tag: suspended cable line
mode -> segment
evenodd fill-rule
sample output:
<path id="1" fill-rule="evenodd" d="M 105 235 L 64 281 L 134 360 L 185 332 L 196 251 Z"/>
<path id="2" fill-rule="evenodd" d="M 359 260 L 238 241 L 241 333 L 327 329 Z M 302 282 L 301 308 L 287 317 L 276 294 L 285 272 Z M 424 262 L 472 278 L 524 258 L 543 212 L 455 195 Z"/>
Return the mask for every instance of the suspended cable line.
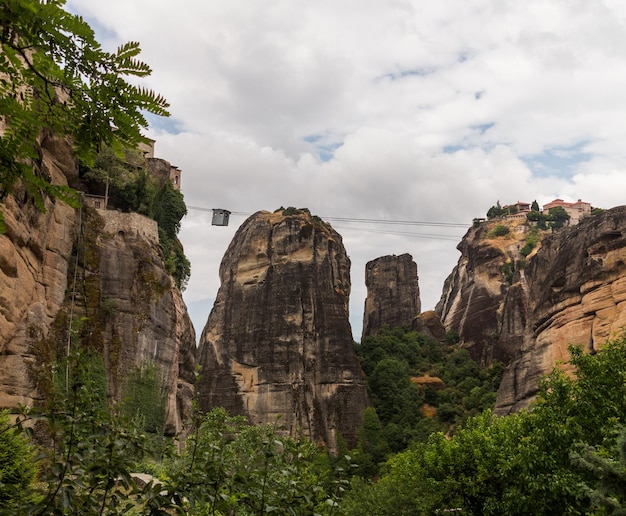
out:
<path id="1" fill-rule="evenodd" d="M 339 217 L 319 217 L 328 221 L 351 222 L 360 222 L 376 224 L 401 225 L 431 226 L 440 227 L 450 227 L 467 228 L 468 224 L 441 222 L 408 221 L 403 220 L 370 219 Z"/>
<path id="2" fill-rule="evenodd" d="M 380 229 L 364 228 L 344 226 L 338 226 L 336 225 L 332 228 L 339 229 L 347 229 L 356 231 L 385 234 L 388 235 L 396 235 L 420 238 L 443 240 L 458 242 L 462 237 L 462 236 L 430 234 L 396 231 L 392 231 Z"/>
<path id="3" fill-rule="evenodd" d="M 320 216 L 321 219 L 325 221 L 351 222 L 372 224 L 391 225 L 402 225 L 423 226 L 438 227 L 467 228 L 470 224 L 464 223 L 440 222 L 424 221 L 392 220 L 365 218 L 336 217 L 330 216 Z M 215 210 L 213 208 L 209 208 L 193 206 L 188 205 L 187 208 L 190 209 L 211 212 Z M 253 213 L 245 212 L 229 211 L 230 214 L 248 216 Z"/>

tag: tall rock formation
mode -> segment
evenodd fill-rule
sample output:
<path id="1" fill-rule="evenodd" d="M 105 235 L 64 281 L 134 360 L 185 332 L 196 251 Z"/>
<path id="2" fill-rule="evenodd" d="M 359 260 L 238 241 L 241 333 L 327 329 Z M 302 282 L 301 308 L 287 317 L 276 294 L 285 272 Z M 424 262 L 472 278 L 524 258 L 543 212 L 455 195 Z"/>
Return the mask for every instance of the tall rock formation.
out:
<path id="1" fill-rule="evenodd" d="M 437 309 L 447 329 L 459 332 L 462 346 L 467 347 L 474 357 L 485 363 L 498 359 L 508 365 L 498 394 L 496 412 L 506 413 L 526 407 L 536 394 L 540 378 L 561 362 L 566 370 L 569 344 L 580 345 L 592 352 L 611 336 L 619 333 L 626 324 L 626 207 L 622 206 L 582 219 L 578 225 L 562 229 L 551 235 L 545 235 L 539 248 L 524 260 L 519 251 L 527 238 L 529 229 L 521 222 L 489 222 L 470 229 L 459 246 L 462 255 L 457 266 L 448 280 Z M 507 224 L 510 228 L 509 236 L 493 237 L 495 224 Z"/>
<path id="2" fill-rule="evenodd" d="M 411 325 L 412 321 L 421 311 L 418 280 L 417 265 L 410 254 L 384 256 L 366 263 L 365 282 L 367 289 L 367 297 L 365 303 L 362 334 L 362 338 L 378 333 L 382 326 L 396 327 Z"/>
<path id="3" fill-rule="evenodd" d="M 594 352 L 609 338 L 622 333 L 626 327 L 626 206 L 620 206 L 583 219 L 575 226 L 564 229 L 544 241 L 541 249 L 526 267 L 528 306 L 526 310 L 530 315 L 530 323 L 527 327 L 526 337 L 518 355 L 506 370 L 498 395 L 496 408 L 501 414 L 522 409 L 536 394 L 539 379 L 561 361 L 566 363 L 569 357 L 568 348 L 570 344 L 582 346 L 589 352 Z"/>
<path id="4" fill-rule="evenodd" d="M 322 442 L 336 452 L 340 436 L 351 446 L 356 445 L 356 431 L 360 424 L 362 412 L 369 404 L 363 375 L 356 356 L 348 316 L 349 276 L 350 262 L 339 235 L 326 223 L 304 211 L 290 209 L 279 212 L 258 212 L 247 219 L 237 232 L 226 252 L 220 267 L 221 286 L 200 340 L 201 379 L 198 389 L 201 408 L 207 410 L 221 405 L 232 413 L 245 415 L 255 424 L 274 423 L 279 415 L 279 423 L 291 436 L 302 432 L 316 442 Z"/>
<path id="5" fill-rule="evenodd" d="M 527 292 L 524 268 L 520 266 L 524 259 L 520 252 L 530 228 L 518 219 L 507 221 L 490 221 L 471 227 L 456 248 L 462 253 L 458 263 L 444 285 L 442 297 L 435 309 L 447 331 L 457 332 L 461 338 L 462 345 L 467 348 L 474 359 L 484 365 L 496 360 L 507 363 L 513 358 L 522 345 L 527 324 Z M 508 234 L 497 236 L 496 230 L 499 225 L 508 228 Z M 508 307 L 518 307 L 512 312 Z"/>
<path id="6" fill-rule="evenodd" d="M 183 420 L 191 415 L 192 385 L 195 366 L 195 334 L 180 293 L 163 265 L 155 221 L 137 214 L 84 208 L 76 210 L 59 201 L 46 199 L 46 211 L 42 212 L 35 207 L 32 198 L 19 186 L 1 205 L 8 231 L 0 237 L 0 407 L 14 407 L 19 404 L 32 405 L 45 399 L 55 365 L 77 346 L 97 352 L 103 357 L 106 368 L 109 401 L 121 401 L 128 373 L 147 364 L 156 364 L 162 378 L 166 403 L 165 431 L 173 435 L 181 430 Z M 48 138 L 42 142 L 40 172 L 49 176 L 54 184 L 76 183 L 77 173 L 70 146 L 62 140 Z"/>

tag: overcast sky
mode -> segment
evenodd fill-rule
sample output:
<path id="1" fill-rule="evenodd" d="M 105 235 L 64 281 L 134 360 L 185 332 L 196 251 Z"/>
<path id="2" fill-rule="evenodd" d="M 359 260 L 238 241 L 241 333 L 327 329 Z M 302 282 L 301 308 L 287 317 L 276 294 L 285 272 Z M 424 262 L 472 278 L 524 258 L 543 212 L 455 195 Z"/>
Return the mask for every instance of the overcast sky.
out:
<path id="1" fill-rule="evenodd" d="M 466 224 L 485 213 L 498 199 L 502 203 L 581 199 L 604 209 L 626 203 L 626 3 L 622 0 L 308 0 L 68 0 L 67 8 L 85 17 L 108 50 L 128 40 L 141 42 L 143 60 L 153 67 L 153 75 L 144 83 L 169 99 L 172 118 L 153 120 L 149 136 L 156 139 L 156 155 L 183 169 L 182 188 L 188 206 L 233 210 L 229 227 L 212 227 L 210 213 L 191 209 L 179 234 L 193 268 L 185 298 L 199 335 L 219 286 L 218 265 L 244 214 L 290 206 L 305 207 L 321 217 Z M 355 338 L 359 341 L 365 295 L 364 268 L 367 261 L 384 255 L 410 253 L 417 262 L 423 310 L 435 308 L 445 280 L 460 256 L 456 246 L 467 228 L 332 221 L 352 261 L 351 319 Z"/>

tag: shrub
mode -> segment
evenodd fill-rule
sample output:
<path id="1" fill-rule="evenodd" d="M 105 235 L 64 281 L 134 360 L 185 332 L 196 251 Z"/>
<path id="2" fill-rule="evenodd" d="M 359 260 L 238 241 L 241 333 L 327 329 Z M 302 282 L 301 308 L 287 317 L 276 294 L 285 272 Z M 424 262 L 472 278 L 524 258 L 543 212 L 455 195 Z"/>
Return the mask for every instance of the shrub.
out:
<path id="1" fill-rule="evenodd" d="M 499 224 L 494 229 L 490 231 L 488 235 L 490 238 L 503 236 L 508 235 L 510 231 L 508 226 Z"/>
<path id="2" fill-rule="evenodd" d="M 18 425 L 12 425 L 7 411 L 1 411 L 0 416 L 0 511 L 16 508 L 28 500 L 28 494 L 34 483 L 37 471 L 34 462 L 34 450 Z"/>

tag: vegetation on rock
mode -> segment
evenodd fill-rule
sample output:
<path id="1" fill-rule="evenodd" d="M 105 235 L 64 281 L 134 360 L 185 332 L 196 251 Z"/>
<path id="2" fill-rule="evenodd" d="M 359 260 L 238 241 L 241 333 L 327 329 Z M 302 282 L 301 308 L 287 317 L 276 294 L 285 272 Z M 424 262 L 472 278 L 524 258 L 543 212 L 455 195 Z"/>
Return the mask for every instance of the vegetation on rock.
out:
<path id="1" fill-rule="evenodd" d="M 179 288 L 184 289 L 190 276 L 190 262 L 186 257 L 181 243 L 177 237 L 182 219 L 188 212 L 182 193 L 174 187 L 169 180 L 160 185 L 155 177 L 151 176 L 146 169 L 144 160 L 134 160 L 135 164 L 130 164 L 128 159 L 121 159 L 110 147 L 103 147 L 97 156 L 93 168 L 83 165 L 82 176 L 87 183 L 90 191 L 99 195 L 108 194 L 108 206 L 128 212 L 140 213 L 157 221 L 159 230 L 159 242 L 161 246 L 166 269 L 174 278 Z"/>
<path id="2" fill-rule="evenodd" d="M 145 140 L 140 131 L 148 125 L 144 113 L 168 116 L 166 100 L 161 96 L 136 84 L 133 78 L 149 76 L 150 67 L 136 58 L 141 51 L 138 42 L 126 42 L 114 52 L 105 52 L 95 38 L 93 30 L 83 19 L 64 10 L 65 0 L 8 0 L 0 5 L 0 74 L 3 78 L 0 87 L 0 111 L 5 129 L 0 137 L 0 199 L 10 193 L 16 181 L 21 179 L 39 206 L 43 209 L 43 194 L 49 194 L 75 203 L 78 197 L 68 188 L 50 184 L 49 179 L 36 173 L 33 167 L 40 159 L 36 142 L 43 131 L 72 138 L 77 155 L 84 162 L 93 164 L 97 151 L 105 144 L 121 153 L 123 147 L 133 147 Z"/>
<path id="3" fill-rule="evenodd" d="M 54 394 L 42 413 L 22 411 L 13 427 L 2 415 L 0 429 L 2 514 L 236 514 L 249 515 L 275 512 L 283 514 L 433 514 L 452 511 L 464 514 L 621 514 L 626 507 L 626 381 L 626 335 L 610 341 L 596 355 L 584 354 L 580 348 L 570 348 L 574 378 L 556 369 L 541 384 L 540 395 L 529 411 L 496 418 L 489 409 L 464 421 L 456 429 L 442 427 L 425 440 L 415 439 L 408 448 L 390 457 L 377 478 L 378 463 L 390 455 L 383 424 L 373 407 L 365 411 L 356 455 L 357 470 L 348 457 L 332 458 L 309 441 L 282 436 L 278 421 L 275 425 L 251 426 L 243 417 L 230 417 L 222 408 L 195 417 L 194 429 L 180 454 L 171 446 L 165 447 L 133 422 L 103 402 L 106 389 L 101 360 L 93 353 L 71 355 L 66 368 L 57 369 Z M 364 363 L 376 367 L 394 355 L 403 357 L 410 372 L 436 371 L 449 385 L 458 376 L 464 383 L 481 375 L 476 367 L 455 352 L 408 331 L 386 331 L 382 339 L 369 341 Z M 28 418 L 36 422 L 36 434 L 50 443 L 35 461 L 35 448 L 20 434 Z M 137 482 L 135 472 L 154 475 L 147 484 Z M 402 385 L 398 377 L 389 379 Z"/>
<path id="4" fill-rule="evenodd" d="M 255 515 L 276 512 L 283 514 L 332 514 L 349 484 L 345 466 L 350 464 L 349 459 L 333 459 L 311 442 L 284 437 L 278 424 L 271 426 L 251 426 L 244 417 L 229 417 L 224 410 L 218 409 L 204 416 L 197 414 L 192 435 L 186 441 L 184 451 L 179 455 L 173 446 L 164 446 L 158 435 L 146 432 L 136 417 L 128 418 L 106 403 L 106 379 L 96 354 L 81 353 L 72 354 L 68 362 L 67 377 L 60 367 L 55 392 L 42 410 L 25 410 L 18 416 L 19 424 L 10 427 L 4 414 L 0 420 L 0 453 L 3 460 L 0 470 L 0 495 L 3 503 L 0 514 L 107 514 Z M 46 443 L 35 461 L 35 446 L 28 443 L 22 432 L 28 420 L 36 421 L 38 439 Z M 154 385 L 151 369 L 140 374 L 149 391 Z M 137 481 L 137 472 L 153 478 L 147 483 Z"/>
<path id="5" fill-rule="evenodd" d="M 459 348 L 453 340 L 443 343 L 426 336 L 404 328 L 389 329 L 384 327 L 377 335 L 365 337 L 357 347 L 357 354 L 367 378 L 368 391 L 381 426 L 375 439 L 369 438 L 369 445 L 362 439 L 361 465 L 372 460 L 380 462 L 381 450 L 396 452 L 403 450 L 412 442 L 426 441 L 431 433 L 437 431 L 447 432 L 468 417 L 493 406 L 504 367 L 498 363 L 489 368 L 480 368 L 466 350 Z M 362 433 L 369 429 L 370 435 L 376 424 L 372 414 L 364 418 Z"/>
<path id="6" fill-rule="evenodd" d="M 470 419 L 451 437 L 435 432 L 426 443 L 415 443 L 406 451 L 398 454 L 389 461 L 380 480 L 373 484 L 363 481 L 353 481 L 353 489 L 342 504 L 342 514 L 429 514 L 451 511 L 467 514 L 622 514 L 626 506 L 626 497 L 623 481 L 626 470 L 624 439 L 626 427 L 626 335 L 606 342 L 604 348 L 594 355 L 584 354 L 580 348 L 570 348 L 574 379 L 556 369 L 542 382 L 539 395 L 530 410 L 498 418 L 489 411 Z"/>

